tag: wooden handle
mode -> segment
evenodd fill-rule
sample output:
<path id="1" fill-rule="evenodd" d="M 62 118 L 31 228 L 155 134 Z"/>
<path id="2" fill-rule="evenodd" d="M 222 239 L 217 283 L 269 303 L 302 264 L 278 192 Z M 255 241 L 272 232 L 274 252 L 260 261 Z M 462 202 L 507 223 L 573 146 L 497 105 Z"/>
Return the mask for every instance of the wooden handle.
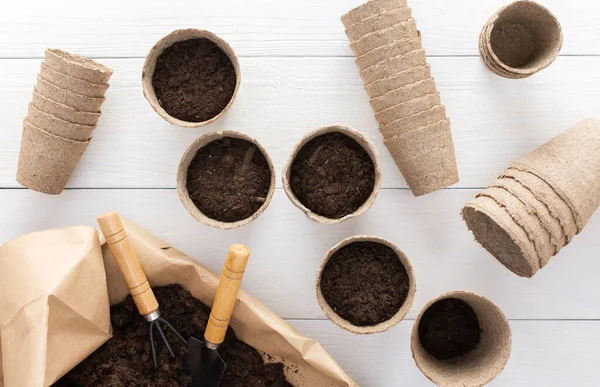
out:
<path id="1" fill-rule="evenodd" d="M 144 271 L 132 247 L 119 217 L 115 211 L 112 211 L 97 218 L 101 230 L 104 235 L 109 248 L 123 276 L 139 312 L 141 315 L 145 316 L 157 311 L 159 306 L 157 301 L 150 286 Z"/>
<path id="2" fill-rule="evenodd" d="M 249 256 L 251 251 L 245 246 L 240 244 L 235 244 L 230 246 L 218 287 L 204 337 L 206 342 L 216 346 L 221 344 L 224 340 L 225 336 L 233 310 Z"/>

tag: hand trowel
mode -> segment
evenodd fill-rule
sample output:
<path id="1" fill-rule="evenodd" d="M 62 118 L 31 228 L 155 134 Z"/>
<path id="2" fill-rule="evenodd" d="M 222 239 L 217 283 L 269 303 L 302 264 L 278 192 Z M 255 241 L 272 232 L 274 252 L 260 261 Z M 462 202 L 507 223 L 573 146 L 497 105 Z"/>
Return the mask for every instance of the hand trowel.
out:
<path id="1" fill-rule="evenodd" d="M 226 364 L 218 352 L 219 346 L 223 343 L 236 300 L 250 252 L 246 246 L 239 244 L 235 244 L 230 246 L 221 276 L 204 336 L 203 342 L 191 336 L 188 341 L 189 365 L 194 387 L 218 387 L 225 371 Z"/>

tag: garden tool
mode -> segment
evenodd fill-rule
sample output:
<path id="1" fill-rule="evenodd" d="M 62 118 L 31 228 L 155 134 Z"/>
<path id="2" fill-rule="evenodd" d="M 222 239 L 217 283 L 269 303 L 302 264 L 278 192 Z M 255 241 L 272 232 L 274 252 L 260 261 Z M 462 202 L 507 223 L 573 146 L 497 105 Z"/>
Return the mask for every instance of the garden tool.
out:
<path id="1" fill-rule="evenodd" d="M 225 371 L 226 365 L 217 350 L 224 340 L 250 253 L 249 249 L 245 245 L 235 244 L 230 246 L 205 332 L 203 342 L 193 337 L 186 341 L 183 337 L 168 321 L 161 317 L 157 301 L 140 264 L 130 244 L 123 226 L 117 213 L 113 211 L 98 217 L 98 222 L 111 252 L 124 278 L 139 312 L 150 324 L 149 332 L 154 366 L 157 367 L 156 345 L 154 339 L 154 329 L 155 327 L 173 358 L 174 353 L 163 329 L 169 329 L 188 347 L 189 365 L 194 387 L 217 387 Z"/>

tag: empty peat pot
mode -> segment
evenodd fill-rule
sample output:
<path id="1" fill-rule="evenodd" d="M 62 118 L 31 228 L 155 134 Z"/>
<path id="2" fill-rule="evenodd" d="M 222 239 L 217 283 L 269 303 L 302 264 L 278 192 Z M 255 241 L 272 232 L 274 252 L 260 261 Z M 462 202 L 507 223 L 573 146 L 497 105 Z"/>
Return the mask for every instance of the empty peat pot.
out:
<path id="1" fill-rule="evenodd" d="M 415 321 L 411 336 L 411 351 L 416 364 L 426 377 L 439 386 L 446 387 L 475 387 L 484 386 L 500 374 L 509 359 L 511 351 L 511 331 L 508 321 L 500 309 L 489 299 L 473 293 L 462 291 L 454 291 L 442 295 L 429 302 L 422 310 Z"/>
<path id="2" fill-rule="evenodd" d="M 317 300 L 325 315 L 338 326 L 351 332 L 361 334 L 371 334 L 385 331 L 402 320 L 411 308 L 416 291 L 416 282 L 412 265 L 404 253 L 392 243 L 379 237 L 362 235 L 345 239 L 328 251 L 321 263 L 316 280 Z"/>
<path id="3" fill-rule="evenodd" d="M 209 226 L 224 229 L 230 229 L 242 226 L 254 220 L 264 211 L 271 201 L 275 188 L 275 171 L 272 161 L 265 149 L 253 138 L 241 133 L 232 131 L 220 131 L 206 134 L 196 139 L 188 148 L 183 155 L 178 166 L 176 187 L 179 198 L 186 209 L 195 219 Z"/>
<path id="4" fill-rule="evenodd" d="M 233 50 L 229 44 L 211 32 L 197 29 L 181 29 L 172 32 L 157 42 L 146 57 L 142 74 L 142 84 L 144 96 L 159 115 L 171 124 L 187 128 L 200 127 L 208 124 L 221 117 L 232 104 L 240 86 L 241 76 L 238 60 Z"/>
<path id="5" fill-rule="evenodd" d="M 541 5 L 529 0 L 519 0 L 507 5 L 499 10 L 488 20 L 480 35 L 479 44 L 480 53 L 484 63 L 489 70 L 503 77 L 516 79 L 528 77 L 549 66 L 558 56 L 562 46 L 563 38 L 561 26 L 555 16 L 547 9 Z"/>
<path id="6" fill-rule="evenodd" d="M 320 128 L 309 133 L 295 146 L 283 171 L 282 181 L 285 193 L 294 205 L 305 213 L 308 218 L 321 224 L 335 224 L 363 214 L 372 206 L 380 190 L 381 175 L 378 155 L 372 143 L 359 132 L 340 125 L 334 125 Z"/>

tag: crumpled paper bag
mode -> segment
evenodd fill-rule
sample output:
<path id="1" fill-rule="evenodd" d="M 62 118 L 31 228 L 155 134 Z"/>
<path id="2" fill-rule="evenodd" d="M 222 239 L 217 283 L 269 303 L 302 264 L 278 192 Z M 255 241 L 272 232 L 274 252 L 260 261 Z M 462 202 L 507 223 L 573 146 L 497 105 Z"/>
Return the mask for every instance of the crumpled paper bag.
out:
<path id="1" fill-rule="evenodd" d="M 31 233 L 12 240 L 0 247 L 0 353 L 1 357 L 0 386 L 11 387 L 37 387 L 50 385 L 94 351 L 110 338 L 110 313 L 105 273 L 98 233 L 92 227 L 79 226 L 68 228 Z"/>
<path id="2" fill-rule="evenodd" d="M 319 343 L 303 335 L 266 307 L 247 293 L 240 289 L 230 324 L 238 338 L 260 351 L 267 353 L 273 357 L 273 361 L 281 361 L 285 358 L 287 380 L 296 386 L 359 386 L 343 370 Z M 220 276 L 151 234 L 131 221 L 121 218 L 133 248 L 146 273 L 151 286 L 164 286 L 172 284 L 179 284 L 193 294 L 197 299 L 210 306 L 214 299 Z M 128 294 L 128 289 L 106 244 L 103 249 L 110 304 L 121 302 Z"/>

